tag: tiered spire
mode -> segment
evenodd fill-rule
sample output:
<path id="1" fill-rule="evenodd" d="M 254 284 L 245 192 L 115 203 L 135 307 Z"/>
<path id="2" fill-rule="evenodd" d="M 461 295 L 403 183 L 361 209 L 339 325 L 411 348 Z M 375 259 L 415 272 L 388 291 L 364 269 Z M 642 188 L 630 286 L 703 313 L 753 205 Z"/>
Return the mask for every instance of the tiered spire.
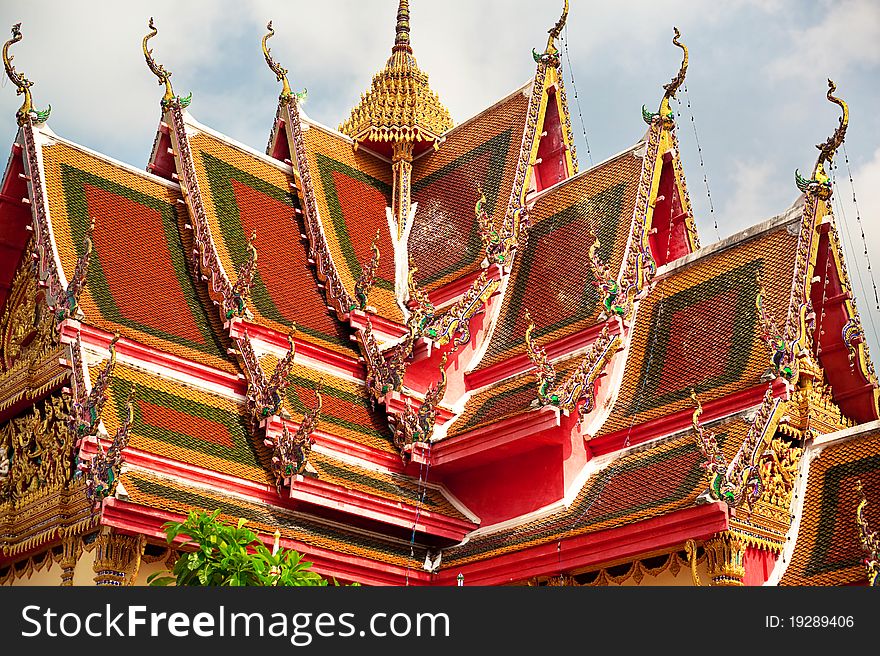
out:
<path id="1" fill-rule="evenodd" d="M 450 113 L 429 85 L 427 74 L 420 70 L 415 60 L 410 42 L 409 0 L 400 0 L 397 15 L 395 40 L 391 55 L 384 68 L 375 75 L 370 89 L 363 95 L 360 103 L 352 110 L 349 118 L 338 129 L 360 143 L 367 142 L 434 142 L 454 125 Z"/>

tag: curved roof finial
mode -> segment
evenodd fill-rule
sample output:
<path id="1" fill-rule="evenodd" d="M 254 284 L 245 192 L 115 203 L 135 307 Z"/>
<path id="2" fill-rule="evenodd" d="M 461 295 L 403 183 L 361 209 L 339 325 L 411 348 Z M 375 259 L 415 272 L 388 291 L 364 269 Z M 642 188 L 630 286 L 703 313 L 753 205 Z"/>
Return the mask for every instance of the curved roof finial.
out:
<path id="1" fill-rule="evenodd" d="M 8 53 L 10 46 L 20 41 L 22 37 L 20 29 L 22 23 L 15 23 L 11 30 L 12 38 L 5 43 L 2 50 L 2 55 L 6 74 L 17 88 L 17 95 L 24 95 L 24 100 L 22 105 L 16 113 L 17 122 L 20 126 L 25 125 L 32 114 L 34 114 L 37 122 L 41 123 L 46 121 L 51 110 L 51 106 L 45 111 L 34 110 L 30 88 L 34 84 L 22 73 L 18 73 L 12 63 L 14 56 Z"/>
<path id="2" fill-rule="evenodd" d="M 667 84 L 663 86 L 665 92 L 663 100 L 661 103 L 661 114 L 665 116 L 670 110 L 669 102 L 670 98 L 674 98 L 677 91 L 684 82 L 689 62 L 688 50 L 686 46 L 679 40 L 681 35 L 678 28 L 674 27 L 674 35 L 672 43 L 682 49 L 683 53 L 682 63 L 679 71 L 675 77 Z"/>
<path id="3" fill-rule="evenodd" d="M 392 51 L 404 50 L 409 53 L 412 53 L 412 48 L 410 42 L 409 5 L 408 0 L 399 0 L 399 4 L 397 16 L 395 42 Z"/>
<path id="4" fill-rule="evenodd" d="M 150 31 L 143 39 L 143 52 L 148 66 L 153 73 L 158 79 L 158 84 L 165 84 L 165 92 L 161 101 L 162 108 L 168 107 L 174 98 L 174 94 L 170 80 L 172 73 L 166 70 L 163 65 L 156 63 L 152 56 L 152 49 L 148 49 L 148 41 L 155 36 L 158 32 L 154 25 L 154 19 L 151 17 L 148 24 Z"/>
<path id="5" fill-rule="evenodd" d="M 536 63 L 543 63 L 558 66 L 559 62 L 559 51 L 555 45 L 555 41 L 559 36 L 565 26 L 569 9 L 569 1 L 565 0 L 565 2 L 562 14 L 557 22 L 548 32 L 549 36 L 544 53 L 538 53 L 533 47 L 532 52 L 533 58 Z"/>
<path id="6" fill-rule="evenodd" d="M 283 101 L 288 100 L 293 95 L 286 76 L 287 70 L 274 60 L 271 54 L 271 49 L 267 47 L 267 40 L 275 35 L 271 19 L 266 26 L 268 32 L 262 39 L 262 50 L 267 64 L 275 75 L 278 81 L 282 82 L 283 86 L 279 99 Z"/>
<path id="7" fill-rule="evenodd" d="M 837 150 L 844 142 L 849 119 L 849 112 L 847 103 L 833 94 L 836 90 L 836 84 L 829 78 L 828 83 L 828 90 L 826 96 L 829 101 L 841 107 L 842 112 L 838 126 L 833 133 L 825 142 L 815 145 L 821 151 L 813 170 L 812 179 L 805 179 L 800 175 L 798 170 L 795 171 L 795 178 L 798 188 L 805 193 L 813 193 L 823 200 L 828 200 L 832 196 L 831 180 L 825 169 L 825 163 L 832 161 Z"/>

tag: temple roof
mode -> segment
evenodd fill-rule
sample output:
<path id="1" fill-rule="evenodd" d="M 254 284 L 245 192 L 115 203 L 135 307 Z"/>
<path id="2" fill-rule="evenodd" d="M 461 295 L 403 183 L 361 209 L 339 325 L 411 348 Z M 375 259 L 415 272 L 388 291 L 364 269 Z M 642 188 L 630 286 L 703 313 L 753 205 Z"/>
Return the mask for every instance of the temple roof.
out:
<path id="1" fill-rule="evenodd" d="M 764 289 L 764 308 L 778 323 L 785 322 L 791 291 L 794 259 L 798 243 L 797 229 L 798 211 L 765 223 L 762 230 L 745 231 L 724 248 L 709 247 L 675 263 L 665 272 L 661 270 L 649 295 L 639 305 L 624 370 L 612 412 L 598 432 L 599 436 L 633 427 L 644 422 L 691 408 L 690 391 L 694 388 L 704 403 L 762 385 L 762 377 L 771 365 L 771 353 L 761 334 L 761 324 L 756 306 L 759 273 Z"/>
<path id="2" fill-rule="evenodd" d="M 867 503 L 864 509 L 864 519 L 871 531 L 880 527 L 880 423 L 876 421 L 819 438 L 805 449 L 795 487 L 795 501 L 791 512 L 800 519 L 793 525 L 789 535 L 794 547 L 787 550 L 780 568 L 784 570 L 778 585 L 835 585 L 864 584 L 868 581 L 864 560 L 872 556 L 860 547 L 860 532 L 856 512 L 863 493 Z M 856 488 L 859 481 L 863 487 L 861 492 Z"/>
<path id="3" fill-rule="evenodd" d="M 349 118 L 340 126 L 339 130 L 359 142 L 370 142 L 375 143 L 409 141 L 413 142 L 436 141 L 441 135 L 452 127 L 452 119 L 449 112 L 428 84 L 428 75 L 418 68 L 410 43 L 409 10 L 409 0 L 400 0 L 397 16 L 395 42 L 385 67 L 374 76 L 371 87 L 363 96 L 359 104 L 352 110 Z"/>
<path id="4" fill-rule="evenodd" d="M 615 275 L 620 269 L 633 218 L 637 193 L 644 166 L 643 142 L 618 155 L 555 186 L 539 196 L 532 211 L 528 240 L 515 259 L 507 292 L 489 345 L 477 368 L 481 370 L 525 352 L 526 310 L 530 312 L 536 324 L 535 337 L 545 344 L 597 324 L 603 307 L 595 285 L 589 255 L 593 233 L 599 238 L 598 255 Z"/>
<path id="5" fill-rule="evenodd" d="M 222 330 L 204 286 L 195 282 L 188 254 L 192 249 L 191 237 L 184 228 L 187 219 L 179 186 L 123 165 L 51 135 L 46 137 L 41 149 L 49 211 L 55 244 L 66 278 L 70 280 L 86 247 L 84 239 L 93 219 L 94 225 L 87 283 L 79 301 L 87 322 L 110 333 L 119 332 L 122 336 L 171 354 L 230 372 L 239 371 L 221 339 Z"/>
<path id="6" fill-rule="evenodd" d="M 532 547 L 635 523 L 692 507 L 698 503 L 697 499 L 707 488 L 703 457 L 695 444 L 693 436 L 689 432 L 628 449 L 603 459 L 569 505 L 553 510 L 541 512 L 500 530 L 480 530 L 465 543 L 447 551 L 444 557 L 443 567 L 455 567 Z M 732 455 L 747 433 L 749 425 L 740 415 L 719 422 L 712 426 L 720 445 L 728 457 Z"/>
<path id="7" fill-rule="evenodd" d="M 507 97 L 445 134 L 442 147 L 436 151 L 429 151 L 413 161 L 412 199 L 417 206 L 408 244 L 409 253 L 418 271 L 415 276 L 418 283 L 429 291 L 467 275 L 476 273 L 485 254 L 474 209 L 480 190 L 486 195 L 486 214 L 499 219 L 504 216 L 513 185 L 529 104 L 530 81 Z"/>

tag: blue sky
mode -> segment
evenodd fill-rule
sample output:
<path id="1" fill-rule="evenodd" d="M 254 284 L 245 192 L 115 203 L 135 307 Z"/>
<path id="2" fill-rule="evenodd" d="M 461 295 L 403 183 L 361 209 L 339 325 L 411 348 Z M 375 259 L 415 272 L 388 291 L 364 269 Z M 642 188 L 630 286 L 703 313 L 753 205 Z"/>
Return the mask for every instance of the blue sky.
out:
<path id="1" fill-rule="evenodd" d="M 728 0 L 722 3 L 691 0 L 596 2 L 571 0 L 563 65 L 582 169 L 589 165 L 584 128 L 596 163 L 635 143 L 644 132 L 641 104 L 655 110 L 663 87 L 678 70 L 680 51 L 670 44 L 673 24 L 679 27 L 691 54 L 679 132 L 685 170 L 702 242 L 708 244 L 787 209 L 799 194 L 792 179 L 795 167 L 808 174 L 818 155 L 814 145 L 824 140 L 837 124 L 839 110 L 825 100 L 826 78 L 833 77 L 852 114 L 846 144 L 871 263 L 880 268 L 880 5 L 876 0 Z M 160 33 L 151 43 L 156 59 L 170 70 L 176 94 L 194 93 L 190 112 L 200 121 L 262 151 L 273 120 L 279 86 L 263 61 L 259 45 L 267 20 L 274 19 L 273 53 L 288 70 L 292 87 L 310 92 L 304 109 L 312 119 L 335 127 L 345 118 L 391 50 L 397 4 L 395 0 L 169 1 L 112 3 L 70 0 L 64 3 L 4 2 L 0 12 L 0 27 L 22 22 L 24 40 L 13 47 L 16 67 L 32 80 L 36 106 L 52 105 L 51 127 L 60 135 L 142 168 L 146 164 L 159 116 L 160 88 L 144 63 L 140 44 L 152 15 Z M 459 123 L 525 83 L 535 71 L 530 48 L 541 48 L 562 7 L 562 0 L 411 0 L 412 42 L 417 60 Z M 844 240 L 853 235 L 846 252 L 857 300 L 875 357 L 880 357 L 876 327 L 880 325 L 844 159 L 839 155 L 838 220 Z M 14 115 L 20 101 L 6 78 L 0 92 L 0 142 L 11 144 L 16 130 Z M 708 179 L 714 213 L 710 208 L 703 175 Z M 584 121 L 579 120 L 575 85 Z M 702 152 L 697 152 L 694 123 Z"/>

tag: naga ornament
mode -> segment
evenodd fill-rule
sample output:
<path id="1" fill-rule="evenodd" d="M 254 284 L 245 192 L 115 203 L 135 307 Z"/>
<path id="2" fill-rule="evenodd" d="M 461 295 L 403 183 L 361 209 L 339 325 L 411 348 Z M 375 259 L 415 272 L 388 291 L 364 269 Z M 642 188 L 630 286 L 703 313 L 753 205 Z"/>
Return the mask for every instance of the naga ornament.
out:
<path id="1" fill-rule="evenodd" d="M 381 230 L 377 229 L 376 234 L 372 242 L 371 247 L 372 256 L 368 263 L 362 267 L 361 274 L 356 282 L 354 291 L 356 302 L 351 304 L 350 310 L 358 309 L 362 311 L 366 310 L 368 302 L 368 296 L 375 282 L 376 273 L 380 262 L 380 252 L 378 246 L 378 242 Z"/>
<path id="2" fill-rule="evenodd" d="M 559 51 L 554 43 L 561 33 L 565 25 L 569 9 L 569 1 L 565 0 L 563 12 L 556 24 L 548 31 L 549 37 L 544 53 L 538 53 L 533 47 L 532 52 L 533 59 L 536 63 L 555 66 L 559 66 L 560 62 Z"/>
<path id="3" fill-rule="evenodd" d="M 662 127 L 667 130 L 672 130 L 674 127 L 674 113 L 671 108 L 670 99 L 675 97 L 677 91 L 682 85 L 685 79 L 689 61 L 688 49 L 680 40 L 681 35 L 678 28 L 674 27 L 674 35 L 672 43 L 683 50 L 683 56 L 682 63 L 676 76 L 667 84 L 663 86 L 665 92 L 660 104 L 659 111 L 655 113 L 649 112 L 644 104 L 642 108 L 642 115 L 645 122 L 649 125 L 658 120 L 662 122 Z"/>
<path id="4" fill-rule="evenodd" d="M 434 319 L 436 309 L 425 290 L 419 286 L 415 279 L 415 274 L 418 270 L 410 257 L 408 272 L 408 302 L 411 312 L 407 320 L 407 326 L 411 335 L 415 338 L 425 335 L 434 340 L 437 336 L 437 329 L 428 326 Z"/>
<path id="5" fill-rule="evenodd" d="M 831 163 L 838 148 L 843 144 L 848 124 L 849 112 L 847 103 L 833 94 L 837 87 L 832 80 L 828 79 L 828 90 L 826 96 L 829 101 L 841 107 L 842 114 L 839 120 L 839 125 L 831 136 L 824 142 L 815 146 L 820 152 L 811 177 L 807 179 L 800 175 L 799 170 L 795 170 L 795 181 L 799 190 L 805 194 L 814 196 L 823 201 L 830 199 L 833 193 L 831 179 L 826 170 L 825 165 Z"/>
<path id="6" fill-rule="evenodd" d="M 794 351 L 794 344 L 789 344 L 785 339 L 780 329 L 765 307 L 765 300 L 766 294 L 759 274 L 756 278 L 758 290 L 755 304 L 761 324 L 761 337 L 771 352 L 771 359 L 774 373 L 792 383 L 796 382 L 798 372 L 797 361 Z"/>
<path id="7" fill-rule="evenodd" d="M 281 413 L 284 392 L 290 384 L 289 376 L 292 369 L 295 355 L 294 329 L 287 336 L 289 348 L 287 354 L 278 361 L 271 377 L 267 379 L 252 344 L 246 328 L 242 339 L 237 340 L 242 361 L 246 370 L 248 381 L 247 399 L 249 408 L 253 417 L 258 420 Z"/>
<path id="8" fill-rule="evenodd" d="M 625 309 L 617 303 L 619 292 L 619 286 L 617 281 L 612 275 L 610 269 L 598 256 L 597 251 L 600 246 L 599 238 L 593 235 L 594 240 L 589 250 L 589 262 L 594 278 L 593 282 L 600 296 L 604 309 L 604 317 L 621 316 L 625 315 Z"/>
<path id="9" fill-rule="evenodd" d="M 436 343 L 441 346 L 453 341 L 453 352 L 471 340 L 470 322 L 473 317 L 485 310 L 485 304 L 500 286 L 500 281 L 494 278 L 489 279 L 487 271 L 483 270 L 466 293 L 445 313 L 427 328 L 426 335 Z"/>
<path id="10" fill-rule="evenodd" d="M 230 290 L 229 297 L 224 300 L 225 319 L 229 320 L 234 317 L 252 317 L 247 307 L 247 300 L 250 295 L 257 263 L 258 255 L 254 242 L 256 238 L 256 230 L 254 230 L 248 243 L 248 258 L 239 270 L 237 280 Z"/>
<path id="11" fill-rule="evenodd" d="M 94 220 L 92 220 L 83 240 L 83 252 L 79 257 L 72 277 L 66 289 L 60 307 L 56 307 L 56 321 L 60 323 L 68 318 L 83 319 L 83 314 L 79 306 L 79 299 L 86 283 L 89 265 L 93 250 L 93 244 Z"/>
<path id="12" fill-rule="evenodd" d="M 415 443 L 426 443 L 431 439 L 436 421 L 436 409 L 445 394 L 447 382 L 445 369 L 447 362 L 447 354 L 444 353 L 441 359 L 440 368 L 440 380 L 429 388 L 422 403 L 416 411 L 413 407 L 408 396 L 406 400 L 403 413 L 396 418 L 392 425 L 394 432 L 394 445 L 401 450 L 402 457 L 405 457 L 405 449 Z"/>
<path id="13" fill-rule="evenodd" d="M 536 370 L 538 400 L 541 405 L 552 404 L 556 405 L 559 401 L 559 396 L 548 392 L 556 380 L 556 373 L 555 369 L 548 359 L 545 350 L 533 341 L 532 334 L 536 327 L 527 309 L 524 315 L 528 324 L 525 334 L 525 341 L 528 355 Z"/>
<path id="14" fill-rule="evenodd" d="M 283 484 L 289 484 L 290 478 L 296 475 L 310 474 L 315 475 L 309 462 L 312 447 L 315 441 L 311 434 L 316 430 L 322 407 L 321 384 L 315 389 L 316 403 L 314 407 L 305 414 L 295 435 L 291 435 L 285 423 L 282 428 L 282 434 L 277 440 L 265 439 L 264 444 L 268 447 L 274 449 L 271 461 L 279 494 Z"/>
<path id="15" fill-rule="evenodd" d="M 134 420 L 134 405 L 135 385 L 131 386 L 126 405 L 126 417 L 118 429 L 108 449 L 104 451 L 101 441 L 97 440 L 97 451 L 91 459 L 79 461 L 77 465 L 77 476 L 85 480 L 87 498 L 96 505 L 114 492 L 124 461 L 123 452 L 130 440 L 130 430 Z"/>
<path id="16" fill-rule="evenodd" d="M 867 505 L 867 500 L 864 493 L 862 482 L 858 479 L 855 488 L 861 497 L 856 512 L 856 517 L 859 534 L 860 547 L 869 555 L 864 559 L 869 585 L 874 586 L 880 586 L 880 537 L 876 531 L 871 531 L 864 515 L 864 510 Z"/>
<path id="17" fill-rule="evenodd" d="M 67 422 L 68 428 L 75 437 L 78 445 L 82 438 L 95 435 L 97 431 L 102 409 L 107 399 L 107 390 L 110 384 L 116 364 L 116 344 L 120 337 L 117 332 L 109 343 L 110 359 L 94 380 L 90 392 L 86 393 L 84 376 L 82 374 L 82 347 L 79 333 L 71 349 L 72 355 L 72 365 L 74 370 L 71 409 Z"/>
<path id="18" fill-rule="evenodd" d="M 731 507 L 736 508 L 746 504 L 750 507 L 760 498 L 763 491 L 760 453 L 772 424 L 771 420 L 781 401 L 773 398 L 772 387 L 769 387 L 746 437 L 732 460 L 728 463 L 727 459 L 718 444 L 714 433 L 706 434 L 699 421 L 703 411 L 701 403 L 697 397 L 694 389 L 690 392 L 695 408 L 692 415 L 692 429 L 696 443 L 704 458 L 703 464 L 709 484 L 708 494 L 712 499 L 725 502 Z"/>
<path id="19" fill-rule="evenodd" d="M 172 73 L 166 70 L 163 65 L 157 63 L 152 56 L 152 49 L 148 48 L 148 41 L 152 38 L 157 35 L 158 31 L 154 25 L 154 21 L 152 17 L 149 20 L 148 27 L 150 31 L 143 39 L 142 46 L 146 62 L 150 70 L 158 78 L 158 84 L 165 84 L 165 91 L 160 103 L 163 109 L 168 109 L 175 100 L 177 100 L 181 108 L 185 108 L 191 103 L 192 93 L 185 97 L 175 96 L 173 90 L 170 80 Z"/>
<path id="20" fill-rule="evenodd" d="M 44 123 L 48 120 L 51 110 L 51 105 L 45 110 L 37 110 L 33 107 L 30 87 L 34 86 L 32 81 L 28 80 L 24 73 L 18 73 L 12 63 L 14 56 L 9 53 L 9 48 L 14 44 L 22 40 L 21 23 L 15 23 L 11 30 L 12 38 L 5 43 L 2 50 L 2 55 L 6 74 L 16 87 L 16 94 L 24 96 L 23 104 L 16 113 L 17 124 L 23 126 L 32 120 L 37 123 Z"/>

